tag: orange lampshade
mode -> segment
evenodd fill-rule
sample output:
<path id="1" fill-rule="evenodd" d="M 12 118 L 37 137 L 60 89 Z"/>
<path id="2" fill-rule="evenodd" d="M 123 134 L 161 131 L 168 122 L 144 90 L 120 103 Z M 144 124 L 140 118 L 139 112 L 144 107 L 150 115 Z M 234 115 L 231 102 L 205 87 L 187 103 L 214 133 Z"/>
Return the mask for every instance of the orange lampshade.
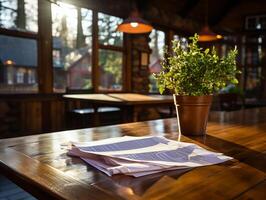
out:
<path id="1" fill-rule="evenodd" d="M 220 39 L 222 39 L 222 36 L 215 33 L 209 28 L 210 27 L 206 25 L 206 27 L 205 25 L 199 33 L 199 41 L 201 42 L 205 42 L 214 41 Z"/>
<path id="2" fill-rule="evenodd" d="M 129 18 L 125 19 L 119 26 L 118 24 L 117 30 L 121 32 L 132 34 L 138 34 L 151 32 L 153 28 L 147 21 L 139 17 L 139 15 L 137 11 L 133 12 L 132 12 Z"/>

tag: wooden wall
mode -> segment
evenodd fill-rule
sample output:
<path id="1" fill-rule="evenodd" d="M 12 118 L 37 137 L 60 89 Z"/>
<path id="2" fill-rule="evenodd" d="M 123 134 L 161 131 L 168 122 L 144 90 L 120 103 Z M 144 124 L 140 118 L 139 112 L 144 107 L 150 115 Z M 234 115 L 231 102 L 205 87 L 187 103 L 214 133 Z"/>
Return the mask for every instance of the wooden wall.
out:
<path id="1" fill-rule="evenodd" d="M 0 122 L 1 126 L 0 133 L 0 138 L 26 135 L 33 134 L 55 131 L 64 130 L 66 126 L 66 104 L 64 100 L 61 96 L 56 94 L 52 95 L 43 95 L 39 94 L 25 95 L 15 94 L 17 95 L 7 95 L 0 97 Z"/>

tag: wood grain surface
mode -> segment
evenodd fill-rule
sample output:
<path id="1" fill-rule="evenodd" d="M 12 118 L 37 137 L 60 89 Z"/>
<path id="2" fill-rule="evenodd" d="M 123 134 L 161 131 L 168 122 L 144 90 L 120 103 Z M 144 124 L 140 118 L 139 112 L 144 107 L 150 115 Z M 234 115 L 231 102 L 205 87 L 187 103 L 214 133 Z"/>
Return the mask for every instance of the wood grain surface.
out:
<path id="1" fill-rule="evenodd" d="M 121 108 L 124 122 L 135 122 L 140 121 L 139 118 L 140 113 L 143 111 L 143 108 L 148 108 L 169 107 L 169 114 L 172 116 L 174 104 L 173 103 L 173 99 L 172 95 L 147 95 L 132 93 L 110 93 L 108 94 L 77 94 L 63 95 L 63 98 L 70 100 L 74 99 L 84 101 L 92 105 L 96 108 L 103 106 L 108 106 L 117 107 Z M 96 124 L 100 124 L 96 119 Z"/>
<path id="2" fill-rule="evenodd" d="M 88 101 L 92 103 L 103 103 L 101 104 L 107 103 L 115 105 L 130 105 L 143 104 L 141 105 L 150 104 L 158 104 L 173 103 L 173 97 L 170 95 L 146 95 L 131 93 L 120 93 L 122 94 L 116 93 L 112 93 L 108 94 L 73 94 L 63 95 L 64 98 L 69 99 L 75 99 L 84 100 Z"/>
<path id="3" fill-rule="evenodd" d="M 9 178 L 39 199 L 79 199 L 94 200 L 125 199 L 129 200 L 150 199 L 254 199 L 265 199 L 266 182 L 265 178 L 266 164 L 266 108 L 227 112 L 214 112 L 210 115 L 207 134 L 205 137 L 182 137 L 182 141 L 194 142 L 206 148 L 234 157 L 234 160 L 217 165 L 184 170 L 176 170 L 135 178 L 123 175 L 117 175 L 109 177 L 78 159 L 67 156 L 67 142 L 72 141 L 90 141 L 125 135 L 139 136 L 148 135 L 163 135 L 171 139 L 177 139 L 176 126 L 176 119 L 169 119 L 132 123 L 94 128 L 51 133 L 17 138 L 0 140 L 0 172 Z"/>

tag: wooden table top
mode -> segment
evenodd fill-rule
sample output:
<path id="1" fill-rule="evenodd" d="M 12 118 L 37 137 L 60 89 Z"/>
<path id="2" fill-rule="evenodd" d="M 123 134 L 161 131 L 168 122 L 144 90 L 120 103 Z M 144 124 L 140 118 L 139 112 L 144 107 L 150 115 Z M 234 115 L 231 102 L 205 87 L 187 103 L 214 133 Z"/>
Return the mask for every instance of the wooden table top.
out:
<path id="1" fill-rule="evenodd" d="M 107 94 L 73 94 L 63 95 L 64 98 L 71 99 L 75 99 L 84 100 L 97 103 L 109 103 L 121 105 L 132 105 L 143 104 L 141 105 L 150 104 L 158 104 L 173 103 L 173 99 L 172 95 L 147 95 L 131 93 L 111 93 Z"/>
<path id="2" fill-rule="evenodd" d="M 78 159 L 66 156 L 67 150 L 65 144 L 69 141 L 89 141 L 124 135 L 142 136 L 147 135 L 164 135 L 168 138 L 176 139 L 176 119 L 157 120 L 86 129 L 58 132 L 18 138 L 0 140 L 0 172 L 40 199 L 65 199 L 98 200 L 121 199 L 133 200 L 146 199 L 231 199 L 265 199 L 266 179 L 265 173 L 266 169 L 266 108 L 228 112 L 217 112 L 211 113 L 206 137 L 186 137 L 182 136 L 182 140 L 197 143 L 206 148 L 221 152 L 236 159 L 221 164 L 185 170 L 176 170 L 135 178 L 123 175 L 117 175 L 109 177 Z"/>

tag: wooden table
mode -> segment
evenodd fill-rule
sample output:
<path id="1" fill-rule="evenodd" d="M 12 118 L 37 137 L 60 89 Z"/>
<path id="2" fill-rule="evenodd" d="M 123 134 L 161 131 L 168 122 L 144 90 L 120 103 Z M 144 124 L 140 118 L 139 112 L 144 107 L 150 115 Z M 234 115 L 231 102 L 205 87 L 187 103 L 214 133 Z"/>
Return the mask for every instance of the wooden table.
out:
<path id="1" fill-rule="evenodd" d="M 111 93 L 107 94 L 77 94 L 63 95 L 64 98 L 68 99 L 72 99 L 83 100 L 95 106 L 96 112 L 98 107 L 105 106 L 119 107 L 122 109 L 123 115 L 123 119 L 127 122 L 135 122 L 139 120 L 138 116 L 141 111 L 143 108 L 152 107 L 157 108 L 161 106 L 166 106 L 169 108 L 170 116 L 172 113 L 174 104 L 173 103 L 173 97 L 170 95 L 147 95 L 131 93 Z"/>
<path id="2" fill-rule="evenodd" d="M 78 159 L 66 156 L 67 150 L 65 144 L 69 141 L 89 141 L 124 135 L 142 136 L 147 135 L 164 135 L 169 138 L 176 139 L 176 119 L 158 120 L 125 124 L 113 126 L 60 132 L 17 138 L 0 140 L 0 172 L 28 191 L 39 199 L 100 200 L 123 199 L 131 200 L 162 199 L 203 199 L 265 199 L 266 179 L 265 173 L 266 169 L 266 108 L 251 109 L 234 112 L 216 112 L 211 114 L 206 137 L 182 137 L 182 141 L 189 141 L 236 158 L 235 159 L 218 165 L 196 168 L 189 170 L 176 170 L 137 178 L 121 175 L 109 177 Z"/>

